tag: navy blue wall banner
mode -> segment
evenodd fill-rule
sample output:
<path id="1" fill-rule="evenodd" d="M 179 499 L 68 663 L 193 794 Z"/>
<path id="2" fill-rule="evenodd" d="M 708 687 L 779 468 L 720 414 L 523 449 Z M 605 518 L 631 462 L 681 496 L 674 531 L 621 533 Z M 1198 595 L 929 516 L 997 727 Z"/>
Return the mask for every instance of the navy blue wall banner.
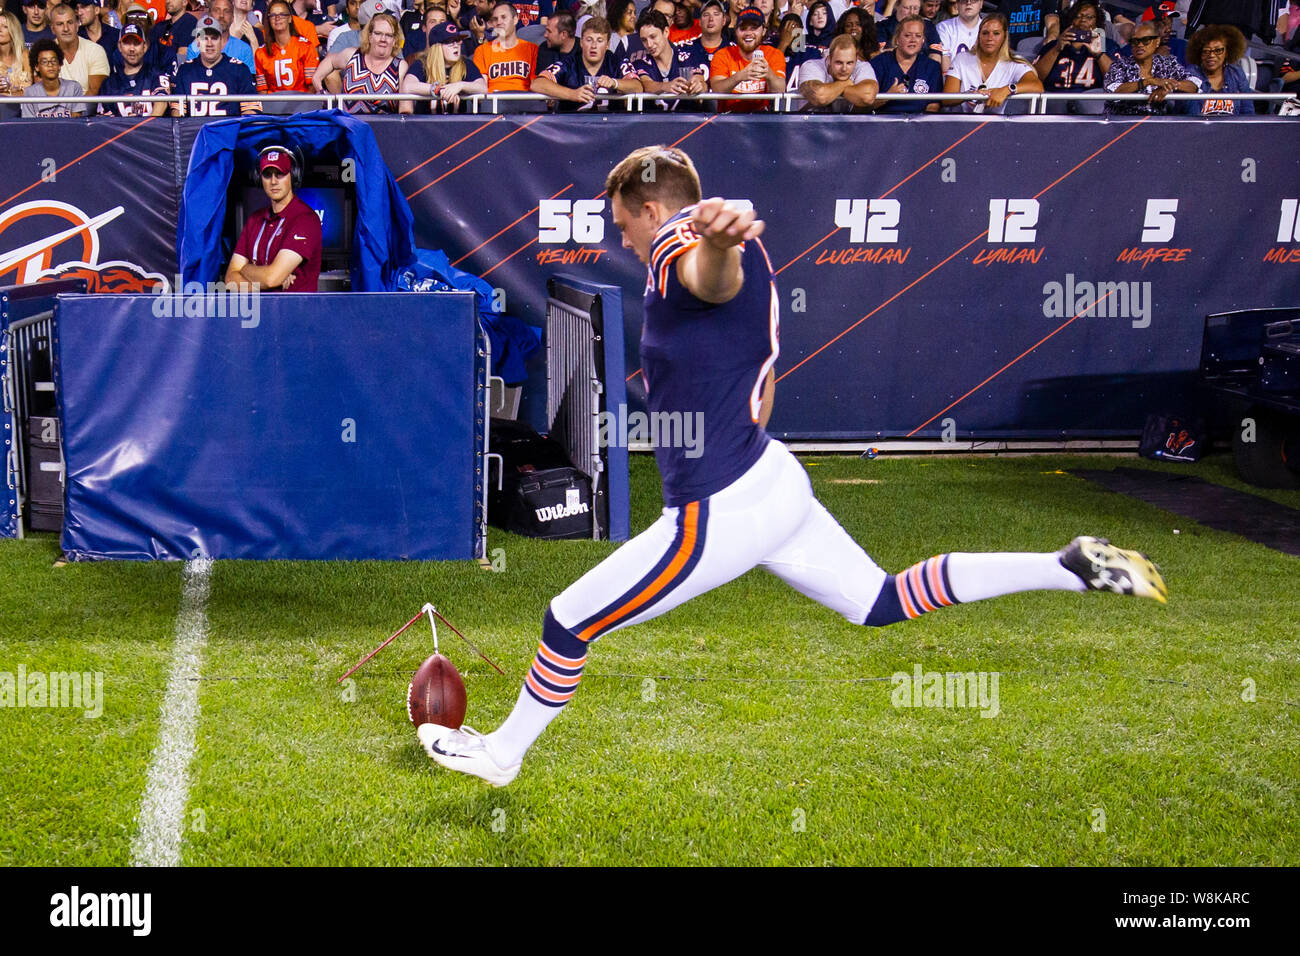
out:
<path id="1" fill-rule="evenodd" d="M 633 147 L 676 142 L 695 159 L 707 194 L 751 201 L 769 226 L 763 238 L 782 294 L 782 352 L 772 433 L 788 438 L 1137 436 L 1147 413 L 1186 402 L 1198 358 L 1203 317 L 1210 312 L 1293 304 L 1300 286 L 1300 169 L 1293 122 L 1285 118 L 1232 121 L 1149 119 L 771 116 L 515 116 L 368 120 L 387 165 L 414 213 L 416 245 L 445 250 L 452 263 L 504 291 L 508 311 L 541 325 L 547 277 L 561 271 L 623 288 L 630 403 L 639 401 L 638 344 L 645 270 L 621 244 L 602 195 L 605 173 Z M 103 262 L 131 265 L 113 274 L 169 276 L 175 272 L 174 233 L 180 182 L 198 124 L 193 121 L 59 121 L 57 139 L 46 124 L 0 123 L 8 154 L 24 177 L 0 208 L 0 269 L 52 275 L 62 262 L 86 261 L 105 286 Z M 13 211 L 33 201 L 43 204 L 40 223 Z M 53 244 L 46 256 L 15 251 L 43 239 Z M 53 183 L 41 180 L 42 163 L 52 159 L 59 171 Z M 76 209 L 57 222 L 55 202 Z"/>
<path id="2" fill-rule="evenodd" d="M 61 547 L 74 559 L 125 558 L 467 559 L 481 556 L 483 421 L 486 382 L 472 293 L 376 293 L 248 296 L 230 295 L 59 296 L 56 317 L 56 368 L 67 470 L 66 515 Z"/>

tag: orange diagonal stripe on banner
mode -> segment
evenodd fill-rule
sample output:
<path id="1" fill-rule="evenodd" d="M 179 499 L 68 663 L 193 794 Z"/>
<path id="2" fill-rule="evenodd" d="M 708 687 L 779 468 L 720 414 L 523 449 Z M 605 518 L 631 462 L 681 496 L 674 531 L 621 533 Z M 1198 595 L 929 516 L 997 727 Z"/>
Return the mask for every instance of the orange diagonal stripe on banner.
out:
<path id="1" fill-rule="evenodd" d="M 969 390 L 963 395 L 907 434 L 907 438 L 911 437 L 945 413 L 963 401 L 968 397 L 1021 360 L 1051 338 L 1063 330 L 1088 311 L 1098 305 L 1116 291 L 1112 290 L 1078 313 L 991 375 Z"/>
<path id="2" fill-rule="evenodd" d="M 854 323 L 835 336 L 777 378 L 777 383 L 784 379 L 888 305 L 945 265 L 987 234 L 986 229 L 960 248 L 893 295 Z M 1149 119 L 1148 115 L 1134 124 L 1088 156 L 1035 195 L 1033 199 L 1038 199 L 1096 157 L 1114 145 Z"/>
<path id="3" fill-rule="evenodd" d="M 445 172 L 434 180 L 405 197 L 408 201 L 449 176 L 464 166 L 472 162 L 485 153 L 495 148 L 508 139 L 528 128 L 543 118 L 547 114 L 540 114 L 532 120 L 526 123 L 502 137 L 492 144 Z"/>
<path id="4" fill-rule="evenodd" d="M 451 266 L 456 266 L 465 259 L 537 211 L 540 206 L 534 206 L 533 208 L 487 239 L 452 263 Z M 570 183 L 552 195 L 549 199 L 554 199 L 561 195 L 575 184 Z"/>
<path id="5" fill-rule="evenodd" d="M 987 234 L 985 230 L 914 280 L 833 338 L 811 353 L 776 379 L 779 382 L 849 333 L 949 262 Z"/>
<path id="6" fill-rule="evenodd" d="M 954 149 L 971 136 L 987 125 L 990 121 L 986 120 L 955 141 L 948 147 L 917 168 L 911 173 L 877 198 L 885 198 L 905 184 L 936 161 Z M 793 264 L 801 259 L 818 246 L 830 239 L 842 227 L 836 227 L 788 262 L 773 274 L 779 275 Z"/>
<path id="7" fill-rule="evenodd" d="M 133 125 L 107 140 L 99 144 L 67 163 L 56 168 L 55 175 L 73 166 L 94 153 L 157 118 L 150 116 Z M 0 202 L 0 208 L 7 205 L 27 192 L 45 182 L 45 179 L 41 179 Z"/>
<path id="8" fill-rule="evenodd" d="M 481 274 L 481 277 L 485 277 L 497 268 L 532 245 L 538 242 L 538 238 L 534 237 L 510 254 L 496 263 Z"/>
<path id="9" fill-rule="evenodd" d="M 472 131 L 431 156 L 421 163 L 396 178 L 395 182 L 400 182 L 405 178 L 422 168 L 429 163 L 441 156 L 461 143 L 474 136 L 494 123 L 503 118 L 503 115 L 499 114 L 492 119 L 478 126 Z"/>

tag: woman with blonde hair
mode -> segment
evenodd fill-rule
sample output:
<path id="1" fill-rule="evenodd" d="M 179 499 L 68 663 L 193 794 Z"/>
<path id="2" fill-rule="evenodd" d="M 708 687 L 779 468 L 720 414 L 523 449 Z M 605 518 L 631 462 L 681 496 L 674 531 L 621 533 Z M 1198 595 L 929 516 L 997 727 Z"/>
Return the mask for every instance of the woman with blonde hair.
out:
<path id="1" fill-rule="evenodd" d="M 463 56 L 461 42 L 470 35 L 448 20 L 434 26 L 429 35 L 429 44 L 425 52 L 411 67 L 402 83 L 402 92 L 430 97 L 430 104 L 418 104 L 415 111 L 420 114 L 454 112 L 461 106 L 460 97 L 464 95 L 485 94 L 489 91 L 487 81 L 473 61 Z"/>
<path id="2" fill-rule="evenodd" d="M 1043 91 L 1042 83 L 1031 63 L 1010 53 L 1008 18 L 1002 13 L 991 13 L 980 24 L 975 48 L 956 54 L 945 76 L 944 93 L 979 93 L 984 95 L 984 101 L 968 100 L 945 101 L 945 106 L 960 105 L 966 113 L 1002 113 L 1006 99 L 1017 92 L 1037 93 Z"/>
<path id="3" fill-rule="evenodd" d="M 313 87 L 318 92 L 323 92 L 329 79 L 339 86 L 336 92 L 351 96 L 370 95 L 381 97 L 399 94 L 408 67 L 400 54 L 403 38 L 403 32 L 397 19 L 387 12 L 375 13 L 362 29 L 360 47 L 340 50 L 326 55 L 313 77 Z M 412 102 L 381 99 L 351 100 L 345 104 L 349 112 L 362 114 L 399 112 L 406 115 L 413 112 Z"/>
<path id="4" fill-rule="evenodd" d="M 15 14 L 4 9 L 0 14 L 0 95 L 9 96 L 22 96 L 26 87 L 32 84 L 33 79 L 21 22 Z"/>

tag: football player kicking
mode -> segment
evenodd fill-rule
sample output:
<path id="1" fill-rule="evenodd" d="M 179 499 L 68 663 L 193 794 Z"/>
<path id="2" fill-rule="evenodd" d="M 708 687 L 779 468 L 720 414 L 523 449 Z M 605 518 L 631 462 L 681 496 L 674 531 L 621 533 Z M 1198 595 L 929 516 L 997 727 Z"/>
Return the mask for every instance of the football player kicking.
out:
<path id="1" fill-rule="evenodd" d="M 778 352 L 778 299 L 771 265 L 760 239 L 765 224 L 750 211 L 718 198 L 701 201 L 700 181 L 689 157 L 677 148 L 647 147 L 634 151 L 609 174 L 606 185 L 614 223 L 623 233 L 623 244 L 648 266 L 641 353 L 651 413 L 704 414 L 704 448 L 656 447 L 665 505 L 661 518 L 554 598 L 544 618 L 542 640 L 511 715 L 491 734 L 424 723 L 417 734 L 432 760 L 502 787 L 516 778 L 526 751 L 569 701 L 578 687 L 591 643 L 612 631 L 648 620 L 759 566 L 856 624 L 877 627 L 918 617 L 941 607 L 1027 590 L 1103 590 L 1166 601 L 1166 587 L 1156 567 L 1142 554 L 1113 547 L 1106 540 L 1083 536 L 1054 553 L 951 553 L 927 559 L 894 576 L 880 569 L 814 497 L 806 471 L 784 445 L 765 434 L 774 396 L 773 368 Z"/>

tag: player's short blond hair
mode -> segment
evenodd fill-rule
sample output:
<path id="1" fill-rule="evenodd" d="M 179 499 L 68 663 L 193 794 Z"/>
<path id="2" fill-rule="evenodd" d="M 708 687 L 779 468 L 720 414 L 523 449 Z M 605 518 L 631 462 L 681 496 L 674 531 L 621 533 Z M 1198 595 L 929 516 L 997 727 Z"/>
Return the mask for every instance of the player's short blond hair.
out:
<path id="1" fill-rule="evenodd" d="M 672 212 L 700 201 L 701 191 L 699 176 L 689 156 L 679 149 L 660 145 L 639 148 L 631 153 L 610 172 L 606 181 L 606 196 L 612 199 L 617 196 L 624 205 L 638 214 L 643 202 L 660 202 Z"/>

